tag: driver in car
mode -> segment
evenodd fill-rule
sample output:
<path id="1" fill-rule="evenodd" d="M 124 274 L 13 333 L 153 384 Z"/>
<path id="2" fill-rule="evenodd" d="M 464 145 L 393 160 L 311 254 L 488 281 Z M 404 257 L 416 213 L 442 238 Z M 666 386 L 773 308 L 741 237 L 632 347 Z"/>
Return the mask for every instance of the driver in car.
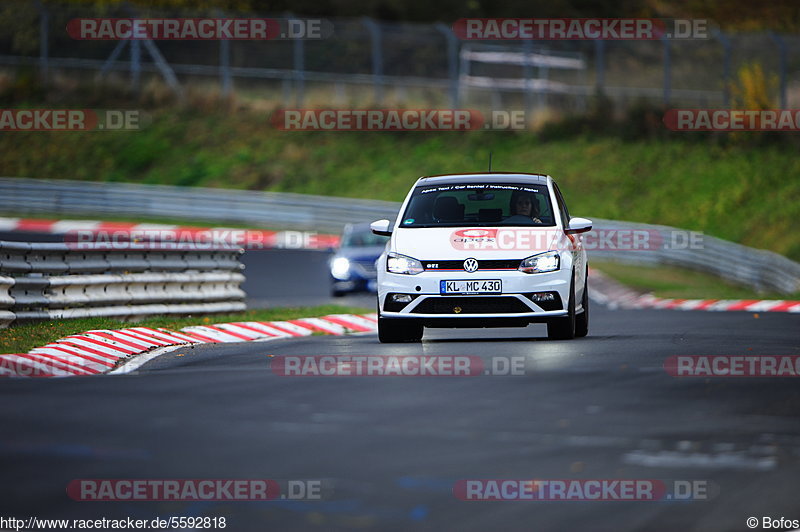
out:
<path id="1" fill-rule="evenodd" d="M 506 221 L 532 222 L 541 224 L 542 222 L 539 217 L 540 213 L 538 201 L 532 194 L 523 192 L 514 192 L 511 197 L 510 204 L 510 209 L 511 215 Z"/>

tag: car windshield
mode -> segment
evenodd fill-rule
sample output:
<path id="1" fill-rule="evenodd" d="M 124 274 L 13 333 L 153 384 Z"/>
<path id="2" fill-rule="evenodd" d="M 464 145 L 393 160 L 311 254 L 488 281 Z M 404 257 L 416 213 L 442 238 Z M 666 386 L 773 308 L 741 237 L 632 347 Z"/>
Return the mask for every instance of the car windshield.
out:
<path id="1" fill-rule="evenodd" d="M 400 228 L 471 226 L 555 226 L 547 185 L 534 185 L 515 183 L 462 183 L 442 185 L 420 186 L 415 189 L 400 224 Z"/>
<path id="2" fill-rule="evenodd" d="M 374 234 L 368 228 L 367 230 L 355 230 L 346 232 L 343 236 L 341 247 L 351 248 L 356 247 L 367 247 L 384 246 L 389 237 Z"/>

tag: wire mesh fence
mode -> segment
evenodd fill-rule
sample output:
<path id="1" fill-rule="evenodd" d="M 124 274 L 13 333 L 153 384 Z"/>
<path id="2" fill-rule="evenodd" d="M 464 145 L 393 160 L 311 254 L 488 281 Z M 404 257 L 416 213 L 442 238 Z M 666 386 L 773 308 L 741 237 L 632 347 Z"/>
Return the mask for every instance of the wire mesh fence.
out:
<path id="1" fill-rule="evenodd" d="M 225 94 L 236 92 L 279 98 L 284 106 L 345 105 L 352 102 L 409 105 L 550 108 L 570 111 L 586 109 L 586 100 L 601 92 L 623 107 L 640 100 L 672 106 L 729 107 L 732 103 L 731 85 L 742 65 L 759 64 L 776 107 L 800 107 L 800 36 L 765 33 L 726 34 L 713 29 L 706 40 L 652 40 L 460 41 L 447 24 L 388 23 L 366 18 L 356 19 L 333 18 L 325 21 L 333 30 L 322 39 L 230 40 L 81 40 L 72 38 L 65 29 L 71 20 L 87 18 L 119 18 L 266 17 L 300 21 L 286 13 L 247 14 L 215 11 L 141 9 L 119 4 L 104 7 L 33 0 L 10 0 L 0 8 L 0 64 L 10 69 L 33 68 L 47 76 L 65 73 L 93 80 L 117 76 L 135 89 L 152 78 L 163 80 L 178 93 L 186 86 L 207 83 Z M 484 50 L 523 58 L 515 61 L 474 61 L 475 53 Z M 574 58 L 577 68 L 558 68 L 536 58 Z"/>

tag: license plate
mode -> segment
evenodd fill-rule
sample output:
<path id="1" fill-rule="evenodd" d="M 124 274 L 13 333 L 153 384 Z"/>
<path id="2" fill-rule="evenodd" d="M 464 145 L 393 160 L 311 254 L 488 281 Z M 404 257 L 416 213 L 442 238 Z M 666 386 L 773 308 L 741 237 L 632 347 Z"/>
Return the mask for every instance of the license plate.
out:
<path id="1" fill-rule="evenodd" d="M 475 294 L 498 293 L 502 293 L 502 284 L 501 280 L 442 280 L 440 283 L 440 294 Z"/>

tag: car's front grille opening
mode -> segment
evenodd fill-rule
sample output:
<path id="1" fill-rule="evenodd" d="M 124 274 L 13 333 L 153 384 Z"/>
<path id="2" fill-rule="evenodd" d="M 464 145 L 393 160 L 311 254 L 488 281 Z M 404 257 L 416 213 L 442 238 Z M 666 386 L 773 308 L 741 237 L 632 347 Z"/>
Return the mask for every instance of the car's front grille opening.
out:
<path id="1" fill-rule="evenodd" d="M 446 314 L 450 315 L 471 314 L 529 313 L 533 310 L 517 298 L 506 296 L 487 296 L 481 297 L 459 296 L 457 297 L 430 297 L 423 301 L 411 311 L 411 313 L 428 314 Z"/>

